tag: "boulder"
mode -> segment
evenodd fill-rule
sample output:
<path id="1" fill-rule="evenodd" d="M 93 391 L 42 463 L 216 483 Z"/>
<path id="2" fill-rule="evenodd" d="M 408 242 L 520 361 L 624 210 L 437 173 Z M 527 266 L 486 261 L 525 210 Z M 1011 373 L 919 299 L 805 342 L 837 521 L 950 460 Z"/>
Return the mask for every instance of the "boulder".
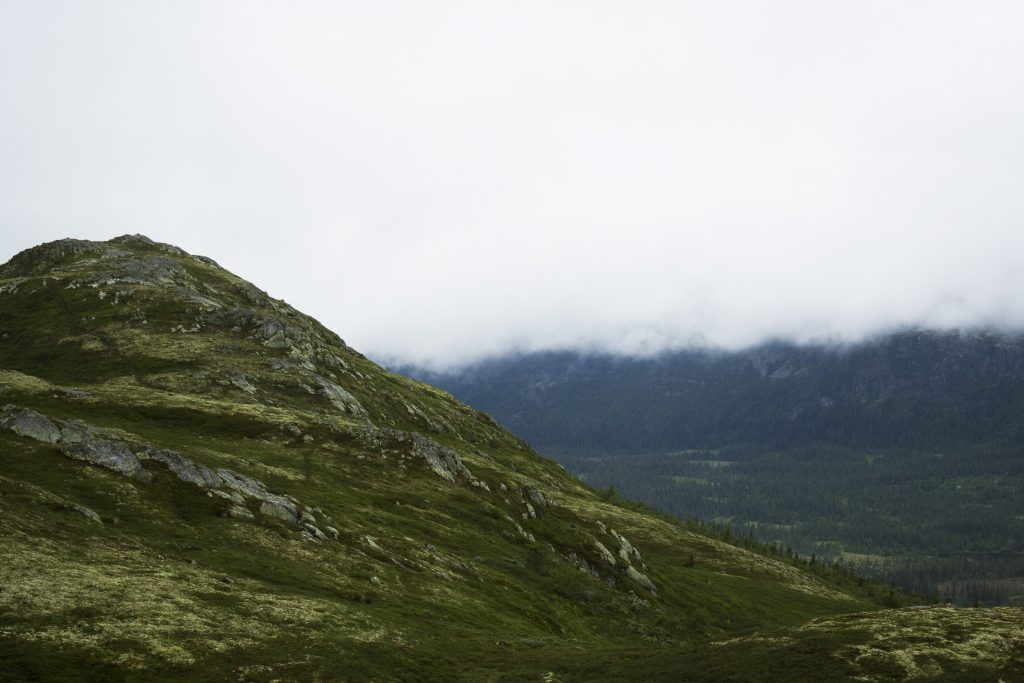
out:
<path id="1" fill-rule="evenodd" d="M 629 578 L 654 594 L 656 591 L 656 586 L 651 579 L 631 566 L 626 567 L 626 573 Z"/>
<path id="2" fill-rule="evenodd" d="M 320 376 L 315 376 L 319 387 L 317 393 L 324 397 L 336 408 L 341 411 L 362 417 L 368 416 L 366 411 L 357 399 L 347 391 L 338 385 Z"/>
<path id="3" fill-rule="evenodd" d="M 22 409 L 0 421 L 0 427 L 8 429 L 19 435 L 47 443 L 58 443 L 61 439 L 61 432 L 60 428 L 43 415 L 27 409 Z"/>
<path id="4" fill-rule="evenodd" d="M 471 482 L 476 480 L 475 476 L 470 472 L 456 452 L 437 443 L 417 433 L 412 433 L 407 435 L 411 441 L 413 454 L 422 458 L 426 461 L 431 470 L 451 483 L 455 483 L 457 477 L 461 477 Z"/>
<path id="5" fill-rule="evenodd" d="M 251 521 L 255 519 L 255 516 L 246 508 L 242 505 L 236 505 L 231 506 L 222 516 L 234 519 L 241 519 Z"/>
<path id="6" fill-rule="evenodd" d="M 217 473 L 206 467 L 195 463 L 185 456 L 178 452 L 150 447 L 143 452 L 145 456 L 164 464 L 181 480 L 205 488 L 222 488 L 226 483 Z"/>
<path id="7" fill-rule="evenodd" d="M 616 559 L 606 546 L 599 541 L 594 540 L 594 545 L 603 560 L 608 564 L 612 566 L 616 566 Z"/>
<path id="8" fill-rule="evenodd" d="M 298 513 L 294 506 L 283 499 L 275 500 L 262 500 L 260 507 L 260 513 L 262 516 L 280 520 L 290 524 L 298 524 Z"/>
<path id="9" fill-rule="evenodd" d="M 83 461 L 106 468 L 142 482 L 148 483 L 152 481 L 152 474 L 145 470 L 138 459 L 124 443 L 95 438 L 90 438 L 78 442 L 61 444 L 61 452 L 68 458 Z"/>
<path id="10" fill-rule="evenodd" d="M 536 487 L 526 487 L 524 490 L 524 494 L 534 506 L 538 510 L 542 511 L 551 505 L 550 500 L 545 497 Z"/>

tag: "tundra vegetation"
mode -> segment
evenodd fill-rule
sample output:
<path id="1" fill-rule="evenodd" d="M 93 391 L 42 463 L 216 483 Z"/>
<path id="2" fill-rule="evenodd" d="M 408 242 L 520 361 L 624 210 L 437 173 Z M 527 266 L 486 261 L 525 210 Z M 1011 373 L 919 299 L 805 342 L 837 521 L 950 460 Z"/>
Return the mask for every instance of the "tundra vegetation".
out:
<path id="1" fill-rule="evenodd" d="M 386 372 L 315 321 L 205 259 L 136 235 L 104 242 L 64 240 L 21 252 L 0 270 L 0 680 L 80 681 L 229 680 L 786 680 L 940 678 L 1009 681 L 1024 674 L 1021 610 L 913 607 L 921 598 L 756 543 L 736 544 L 589 487 L 481 413 L 434 387 Z"/>

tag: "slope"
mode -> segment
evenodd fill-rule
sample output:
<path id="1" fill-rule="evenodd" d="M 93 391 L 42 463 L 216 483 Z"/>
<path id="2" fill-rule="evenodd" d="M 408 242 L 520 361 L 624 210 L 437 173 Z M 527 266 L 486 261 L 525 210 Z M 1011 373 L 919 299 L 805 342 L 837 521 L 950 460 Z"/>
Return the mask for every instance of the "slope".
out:
<path id="1" fill-rule="evenodd" d="M 988 331 L 944 332 L 906 331 L 848 347 L 799 346 L 779 342 L 736 353 L 686 350 L 646 359 L 553 352 L 496 359 L 442 375 L 418 374 L 493 415 L 595 486 L 615 485 L 620 492 L 678 516 L 717 520 L 804 553 L 854 562 L 910 590 L 964 603 L 1024 604 L 1024 507 L 1019 493 L 1024 483 L 1024 421 L 1024 340 L 1018 335 Z"/>
<path id="2" fill-rule="evenodd" d="M 858 612 L 873 620 L 879 587 L 809 574 L 795 566 L 697 534 L 678 523 L 605 500 L 480 413 L 427 385 L 385 372 L 316 322 L 201 257 L 135 235 L 104 242 L 64 240 L 24 251 L 0 268 L 0 661 L 0 680 L 476 680 L 621 677 L 620 664 L 634 660 L 637 678 L 678 678 L 711 643 Z M 1009 646 L 982 659 L 985 672 L 1016 669 L 1020 655 Z M 823 648 L 810 661 L 855 669 L 835 648 Z M 752 680 L 742 664 L 735 664 L 737 680 Z M 742 661 L 730 653 L 719 666 Z"/>

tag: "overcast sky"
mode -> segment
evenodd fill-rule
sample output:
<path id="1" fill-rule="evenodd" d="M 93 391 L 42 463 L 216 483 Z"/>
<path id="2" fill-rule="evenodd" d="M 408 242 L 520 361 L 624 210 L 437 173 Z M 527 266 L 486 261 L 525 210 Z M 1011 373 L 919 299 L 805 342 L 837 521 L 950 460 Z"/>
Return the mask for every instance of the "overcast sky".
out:
<path id="1" fill-rule="evenodd" d="M 735 347 L 772 337 L 853 339 L 898 325 L 1024 324 L 1024 2 L 699 1 L 695 2 L 289 2 L 0 0 L 0 261 L 35 243 L 67 236 L 101 239 L 135 231 L 207 256 L 328 324 L 357 348 L 377 358 L 452 364 L 511 349 L 583 347 L 643 353 L 694 342 Z"/>

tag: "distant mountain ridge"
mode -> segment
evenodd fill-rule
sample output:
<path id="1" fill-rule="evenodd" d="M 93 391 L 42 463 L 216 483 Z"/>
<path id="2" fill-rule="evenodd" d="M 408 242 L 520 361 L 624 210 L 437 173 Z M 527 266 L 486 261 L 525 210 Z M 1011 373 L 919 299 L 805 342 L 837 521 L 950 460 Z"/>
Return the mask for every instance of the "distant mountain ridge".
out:
<path id="1" fill-rule="evenodd" d="M 647 359 L 565 352 L 539 353 L 493 359 L 445 374 L 407 370 L 485 411 L 595 486 L 615 486 L 622 494 L 685 518 L 712 520 L 804 553 L 850 562 L 909 589 L 964 603 L 1024 604 L 1024 336 L 987 331 L 944 332 L 908 330 L 847 347 L 770 343 L 736 353 L 686 349 Z"/>
<path id="2" fill-rule="evenodd" d="M 984 331 L 947 333 L 912 329 L 851 346 L 820 346 L 773 342 L 735 353 L 698 349 L 674 351 L 650 358 L 569 352 L 546 352 L 495 358 L 449 372 L 431 372 L 408 367 L 398 369 L 443 387 L 467 402 L 490 413 L 543 451 L 564 452 L 600 447 L 603 452 L 682 448 L 706 448 L 738 443 L 777 447 L 823 442 L 868 447 L 878 445 L 916 447 L 997 440 L 1019 443 L 1024 439 L 1024 335 Z"/>

